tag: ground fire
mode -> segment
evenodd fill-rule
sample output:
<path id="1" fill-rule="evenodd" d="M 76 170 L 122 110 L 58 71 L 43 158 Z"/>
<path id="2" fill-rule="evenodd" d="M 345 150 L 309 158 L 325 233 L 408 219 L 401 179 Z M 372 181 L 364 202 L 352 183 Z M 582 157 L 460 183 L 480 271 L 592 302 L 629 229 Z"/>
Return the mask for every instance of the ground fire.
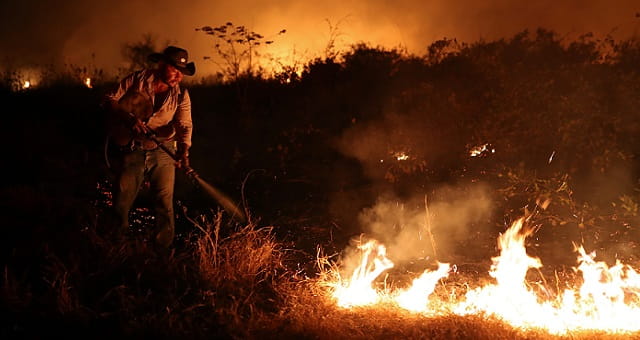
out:
<path id="1" fill-rule="evenodd" d="M 555 290 L 547 286 L 528 282 L 525 277 L 529 269 L 538 269 L 543 265 L 540 259 L 528 255 L 524 243 L 526 238 L 533 233 L 533 228 L 526 228 L 526 218 L 520 218 L 498 237 L 499 256 L 493 257 L 489 275 L 496 281 L 473 289 L 456 289 L 456 287 L 470 287 L 472 283 L 465 283 L 448 288 L 450 295 L 444 298 L 432 294 L 438 283 L 455 269 L 455 265 L 440 263 L 435 271 L 427 270 L 406 289 L 390 288 L 391 277 L 385 277 L 382 289 L 375 283 L 386 271 L 394 266 L 387 256 L 385 247 L 373 239 L 358 247 L 361 253 L 360 262 L 349 279 L 342 280 L 337 272 L 332 273 L 334 279 L 327 283 L 338 306 L 345 308 L 352 308 L 360 306 L 392 305 L 397 308 L 428 315 L 478 315 L 493 316 L 519 329 L 543 329 L 552 334 L 563 335 L 573 331 L 602 331 L 614 333 L 634 332 L 640 330 L 640 325 L 635 321 L 640 315 L 640 276 L 633 268 L 618 261 L 612 268 L 604 262 L 595 261 L 596 252 L 588 253 L 580 246 L 575 246 L 578 257 L 578 266 L 573 268 L 582 278 L 576 284 L 564 283 L 568 288 Z"/>

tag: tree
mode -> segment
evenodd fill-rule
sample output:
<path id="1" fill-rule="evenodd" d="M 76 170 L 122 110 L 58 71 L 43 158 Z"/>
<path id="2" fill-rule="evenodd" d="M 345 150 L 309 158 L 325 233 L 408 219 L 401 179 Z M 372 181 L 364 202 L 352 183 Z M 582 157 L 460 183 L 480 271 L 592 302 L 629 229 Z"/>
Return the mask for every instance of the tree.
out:
<path id="1" fill-rule="evenodd" d="M 155 38 L 152 34 L 148 33 L 143 35 L 140 41 L 129 43 L 125 43 L 122 48 L 121 52 L 123 56 L 128 63 L 128 67 L 123 70 L 127 74 L 140 69 L 147 68 L 149 64 L 148 56 L 157 51 Z"/>
<path id="2" fill-rule="evenodd" d="M 214 40 L 214 49 L 216 53 L 221 59 L 222 64 L 219 64 L 223 70 L 223 73 L 229 81 L 234 81 L 244 76 L 251 77 L 255 76 L 257 70 L 254 58 L 260 58 L 259 49 L 260 47 L 274 43 L 274 39 L 269 39 L 262 35 L 246 28 L 245 26 L 236 26 L 230 22 L 216 27 L 204 26 L 195 30 L 212 36 Z M 275 35 L 281 35 L 287 32 L 284 28 Z M 210 57 L 204 57 L 217 63 L 218 61 Z"/>

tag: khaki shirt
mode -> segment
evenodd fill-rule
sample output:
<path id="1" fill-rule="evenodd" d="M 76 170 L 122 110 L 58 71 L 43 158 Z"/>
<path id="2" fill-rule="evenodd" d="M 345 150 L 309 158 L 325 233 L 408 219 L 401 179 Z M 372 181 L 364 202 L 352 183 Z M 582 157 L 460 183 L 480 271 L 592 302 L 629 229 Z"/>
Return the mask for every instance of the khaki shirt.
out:
<path id="1" fill-rule="evenodd" d="M 193 127 L 191 112 L 191 103 L 189 94 L 187 89 L 181 89 L 179 85 L 170 89 L 163 103 L 157 111 L 153 113 L 146 123 L 148 127 L 154 130 L 164 130 L 168 127 L 174 131 L 166 140 L 174 140 L 178 143 L 184 143 L 190 147 Z M 130 90 L 135 90 L 148 95 L 153 101 L 153 107 L 157 107 L 153 90 L 154 73 L 150 70 L 146 69 L 132 73 L 120 82 L 118 88 L 106 94 L 107 99 L 117 101 Z"/>

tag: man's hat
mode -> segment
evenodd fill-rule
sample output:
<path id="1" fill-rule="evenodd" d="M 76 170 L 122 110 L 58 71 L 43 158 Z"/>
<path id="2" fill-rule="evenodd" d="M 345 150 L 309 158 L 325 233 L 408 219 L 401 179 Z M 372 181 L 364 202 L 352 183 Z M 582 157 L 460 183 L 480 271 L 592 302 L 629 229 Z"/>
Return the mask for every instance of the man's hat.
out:
<path id="1" fill-rule="evenodd" d="M 173 46 L 169 46 L 161 53 L 154 53 L 148 56 L 150 61 L 154 62 L 163 61 L 175 67 L 183 73 L 183 74 L 191 76 L 195 74 L 195 64 L 192 62 L 188 62 L 188 52 L 181 48 Z"/>

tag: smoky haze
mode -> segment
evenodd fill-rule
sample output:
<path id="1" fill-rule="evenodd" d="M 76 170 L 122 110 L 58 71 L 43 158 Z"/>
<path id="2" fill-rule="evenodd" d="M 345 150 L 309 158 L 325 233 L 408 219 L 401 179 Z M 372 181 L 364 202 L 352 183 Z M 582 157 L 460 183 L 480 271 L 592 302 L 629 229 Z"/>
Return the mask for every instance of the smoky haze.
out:
<path id="1" fill-rule="evenodd" d="M 91 1 L 70 0 L 53 2 L 42 0 L 7 0 L 0 3 L 0 48 L 3 52 L 4 64 L 21 65 L 56 63 L 91 65 L 111 71 L 124 63 L 120 50 L 124 43 L 140 41 L 143 35 L 149 33 L 155 37 L 159 45 L 168 42 L 183 46 L 191 51 L 192 59 L 198 63 L 200 75 L 214 72 L 219 68 L 215 64 L 203 61 L 203 57 L 212 54 L 212 41 L 204 33 L 195 31 L 196 27 L 220 25 L 230 21 L 237 25 L 243 25 L 268 37 L 286 28 L 287 34 L 277 39 L 269 51 L 283 62 L 293 62 L 293 58 L 307 59 L 321 55 L 330 38 L 330 25 L 337 28 L 334 35 L 338 49 L 360 41 L 387 47 L 406 47 L 410 52 L 421 54 L 432 41 L 446 37 L 469 42 L 510 36 L 524 29 L 547 28 L 564 35 L 575 36 L 589 32 L 601 35 L 610 34 L 620 37 L 628 37 L 638 32 L 640 22 L 635 16 L 640 7 L 635 0 L 577 0 L 561 1 L 551 0 L 529 1 L 495 0 L 478 2 L 434 0 L 430 1 L 330 0 L 322 2 L 245 0 L 220 2 L 197 0 L 182 2 L 161 0 Z"/>
<path id="2" fill-rule="evenodd" d="M 470 234 L 485 231 L 491 227 L 488 221 L 493 213 L 491 189 L 483 184 L 478 184 L 464 189 L 453 186 L 444 186 L 435 191 L 433 196 L 439 198 L 434 200 L 417 195 L 409 199 L 400 199 L 389 194 L 380 196 L 375 204 L 368 208 L 362 210 L 358 217 L 362 227 L 363 234 L 352 239 L 351 245 L 346 248 L 340 260 L 343 274 L 352 273 L 355 268 L 361 265 L 365 252 L 357 248 L 372 240 L 376 240 L 376 245 L 385 245 L 386 255 L 398 268 L 415 261 L 432 263 L 436 261 L 446 263 L 454 262 L 462 254 L 468 255 L 472 250 L 463 244 Z M 368 266 L 373 266 L 372 259 L 377 258 L 381 260 L 380 255 L 375 251 L 367 256 Z"/>
<path id="3" fill-rule="evenodd" d="M 463 189 L 452 186 L 440 187 L 433 195 L 438 200 L 432 200 L 427 197 L 418 195 L 410 199 L 399 199 L 389 196 L 382 196 L 372 207 L 364 209 L 359 216 L 360 222 L 366 234 L 380 241 L 387 247 L 389 256 L 394 261 L 405 261 L 420 258 L 436 259 L 441 261 L 450 259 L 452 254 L 469 253 L 468 249 L 462 249 L 461 242 L 468 238 L 469 234 L 492 227 L 487 223 L 492 213 L 492 200 L 489 187 L 479 184 L 472 187 Z"/>

